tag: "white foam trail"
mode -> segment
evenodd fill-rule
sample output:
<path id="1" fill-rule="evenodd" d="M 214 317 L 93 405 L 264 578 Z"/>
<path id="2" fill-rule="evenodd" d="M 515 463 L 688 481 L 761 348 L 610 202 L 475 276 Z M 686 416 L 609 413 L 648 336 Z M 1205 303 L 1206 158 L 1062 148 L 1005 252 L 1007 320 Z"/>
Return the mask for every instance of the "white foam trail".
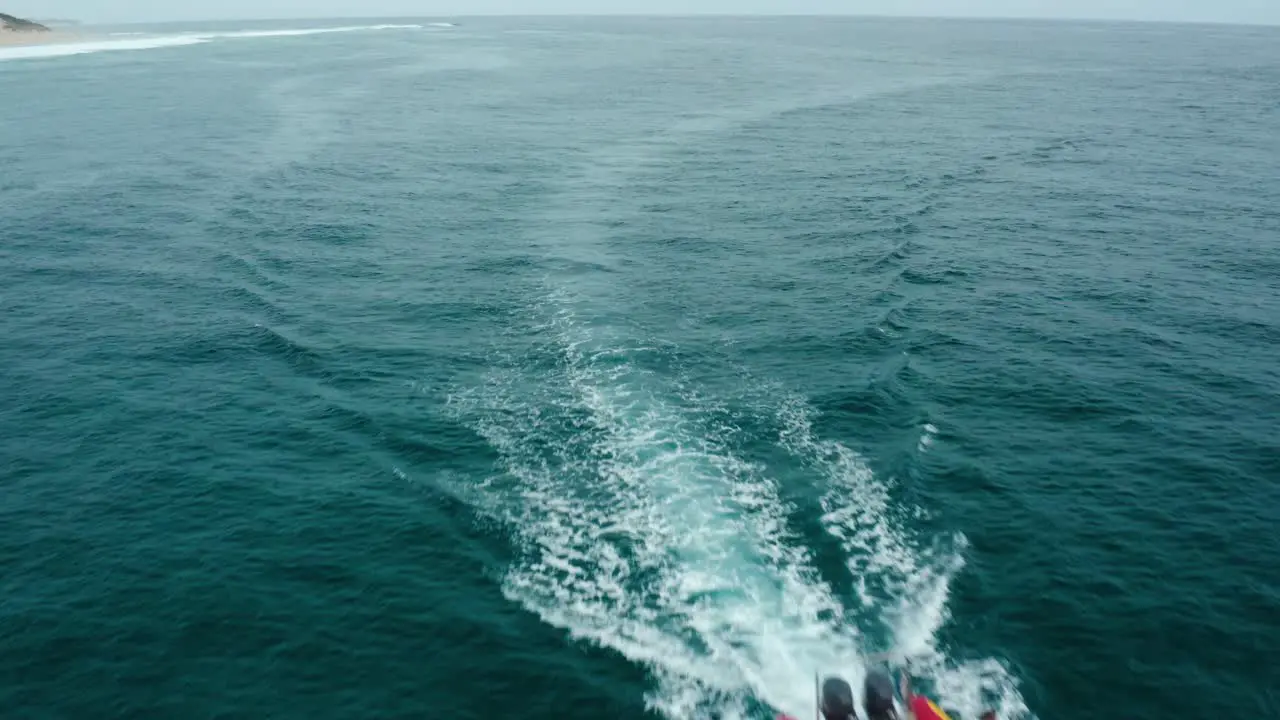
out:
<path id="1" fill-rule="evenodd" d="M 782 445 L 826 476 L 830 490 L 822 497 L 823 525 L 829 534 L 839 540 L 847 556 L 847 566 L 857 582 L 859 598 L 864 607 L 874 609 L 888 628 L 892 652 L 907 662 L 913 675 L 928 680 L 939 703 L 968 719 L 994 707 L 1002 719 L 1031 717 L 1017 687 L 1017 680 L 999 660 L 989 658 L 973 661 L 952 661 L 938 645 L 937 635 L 949 618 L 947 606 L 951 580 L 964 566 L 963 552 L 968 543 L 960 533 L 923 546 L 903 530 L 924 513 L 897 507 L 891 502 L 890 487 L 881 481 L 857 453 L 837 442 L 817 438 L 812 425 L 813 410 L 802 399 L 793 398 L 779 409 Z M 938 431 L 932 424 L 924 426 L 929 437 Z"/>
<path id="2" fill-rule="evenodd" d="M 548 205 L 545 220 L 563 229 L 546 243 L 548 257 L 603 268 L 599 274 L 565 276 L 563 286 L 580 288 L 587 298 L 555 290 L 541 311 L 550 318 L 534 337 L 550 344 L 495 371 L 485 386 L 457 394 L 451 404 L 498 451 L 504 472 L 479 489 L 478 506 L 510 525 L 523 552 L 504 576 L 503 592 L 548 623 L 648 667 L 657 684 L 647 701 L 671 720 L 757 716 L 760 702 L 802 718 L 813 714 L 813 672 L 839 672 L 857 687 L 865 674 L 860 652 L 871 645 L 815 569 L 804 542 L 786 524 L 794 512 L 767 471 L 734 453 L 732 424 L 668 373 L 645 370 L 644 360 L 659 352 L 642 344 L 626 324 L 608 321 L 618 262 L 581 219 L 592 210 L 622 218 L 632 176 L 659 162 L 666 142 L 684 142 L 777 109 L 770 105 L 691 122 L 673 129 L 668 138 L 604 148 L 567 182 L 563 205 Z M 937 646 L 937 633 L 946 620 L 950 579 L 963 567 L 963 536 L 920 544 L 909 532 L 920 512 L 892 503 L 889 489 L 850 448 L 817 436 L 807 404 L 770 395 L 765 406 L 781 420 L 780 446 L 803 461 L 824 491 L 822 525 L 843 546 L 863 610 L 856 618 L 880 621 L 876 639 L 908 655 L 915 675 L 941 695 L 942 705 L 969 713 L 997 697 L 1006 720 L 1017 717 L 1020 700 L 1010 674 L 995 660 L 955 664 Z"/>
<path id="3" fill-rule="evenodd" d="M 813 411 L 802 398 L 766 399 L 780 420 L 779 444 L 811 469 L 825 488 L 821 524 L 843 547 L 862 608 L 857 618 L 881 622 L 884 627 L 859 629 L 814 568 L 803 542 L 786 528 L 790 508 L 765 470 L 736 456 L 728 440 L 734 429 L 717 415 L 718 407 L 665 374 L 644 370 L 637 359 L 656 352 L 614 328 L 591 324 L 589 304 L 558 293 L 549 302 L 551 318 L 536 334 L 552 344 L 495 372 L 486 386 L 454 395 L 451 405 L 499 451 L 505 472 L 480 490 L 480 507 L 511 526 L 524 552 L 504 576 L 503 593 L 572 637 L 607 647 L 650 669 L 658 687 L 646 697 L 651 707 L 671 719 L 748 717 L 757 702 L 802 718 L 813 712 L 813 672 L 839 672 L 858 687 L 865 673 L 862 652 L 887 646 L 902 656 L 941 704 L 968 719 L 993 706 L 1005 720 L 1030 717 L 1009 671 L 996 659 L 955 662 L 938 646 L 937 635 L 946 621 L 950 580 L 962 569 L 965 539 L 960 535 L 922 543 L 907 530 L 923 513 L 893 503 L 890 488 L 849 447 L 819 437 L 813 427 Z M 874 632 L 877 644 L 863 639 L 862 631 Z"/>
<path id="4" fill-rule="evenodd" d="M 812 684 L 814 670 L 843 673 L 854 682 L 862 677 L 857 631 L 839 623 L 844 611 L 812 570 L 805 549 L 786 529 L 787 508 L 763 470 L 734 456 L 721 440 L 729 430 L 717 427 L 704 403 L 631 361 L 647 350 L 581 323 L 567 304 L 544 329 L 555 338 L 560 370 L 537 369 L 542 388 L 531 383 L 531 371 L 518 366 L 495 376 L 488 388 L 454 397 L 454 404 L 500 452 L 507 474 L 486 488 L 486 509 L 512 525 L 528 554 L 510 568 L 502 588 L 508 596 L 574 637 L 610 648 L 651 669 L 659 685 L 647 700 L 670 718 L 741 718 L 755 701 L 804 717 L 813 712 Z"/>
<path id="5" fill-rule="evenodd" d="M 0 48 L 0 61 L 9 60 L 58 57 L 112 51 L 145 50 L 194 45 L 224 39 L 239 39 L 285 37 L 363 31 L 377 31 L 399 29 L 422 29 L 422 25 L 373 25 L 317 28 L 215 32 L 200 32 L 77 42 L 58 42 L 47 44 Z M 111 36 L 134 35 L 126 33 L 116 33 Z"/>
<path id="6" fill-rule="evenodd" d="M 453 23 L 445 22 L 433 22 L 425 24 L 429 27 L 447 28 L 456 27 L 458 26 Z"/>

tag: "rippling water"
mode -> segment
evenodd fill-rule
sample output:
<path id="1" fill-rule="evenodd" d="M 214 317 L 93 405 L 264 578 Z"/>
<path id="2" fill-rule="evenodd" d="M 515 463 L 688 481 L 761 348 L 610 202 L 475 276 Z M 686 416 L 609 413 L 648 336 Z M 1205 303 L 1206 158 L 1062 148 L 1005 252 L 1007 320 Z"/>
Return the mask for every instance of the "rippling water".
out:
<path id="1" fill-rule="evenodd" d="M 418 21 L 305 25 L 127 28 L 86 45 L 0 50 L 0 702 L 12 717 L 478 717 L 496 712 L 559 717 L 766 717 L 772 709 L 811 714 L 814 671 L 862 675 L 867 654 L 890 649 L 960 718 L 994 704 L 1004 717 L 1267 717 L 1280 711 L 1267 650 L 1280 642 L 1280 373 L 1280 35 L 1271 28 L 806 19 L 485 19 L 450 27 Z"/>

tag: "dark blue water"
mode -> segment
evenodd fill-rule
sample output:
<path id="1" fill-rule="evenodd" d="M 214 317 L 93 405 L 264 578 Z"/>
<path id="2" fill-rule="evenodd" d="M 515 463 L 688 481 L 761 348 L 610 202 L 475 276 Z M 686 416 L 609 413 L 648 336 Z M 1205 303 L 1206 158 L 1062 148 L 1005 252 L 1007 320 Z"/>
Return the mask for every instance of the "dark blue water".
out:
<path id="1" fill-rule="evenodd" d="M 1271 664 L 1280 606 L 1280 34 L 1271 28 L 810 19 L 484 19 L 459 24 L 284 35 L 318 24 L 115 29 L 97 44 L 0 53 L 0 715 L 28 718 L 646 717 L 766 717 L 771 708 L 810 717 L 815 671 L 862 677 L 870 653 L 886 651 L 960 719 L 994 705 L 1004 718 L 1270 717 L 1280 713 L 1280 678 Z"/>

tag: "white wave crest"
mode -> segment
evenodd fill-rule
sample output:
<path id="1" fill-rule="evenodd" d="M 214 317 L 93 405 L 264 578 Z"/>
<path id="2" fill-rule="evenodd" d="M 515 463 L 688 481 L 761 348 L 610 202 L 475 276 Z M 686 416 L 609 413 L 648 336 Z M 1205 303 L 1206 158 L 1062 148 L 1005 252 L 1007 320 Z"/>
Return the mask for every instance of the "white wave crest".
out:
<path id="1" fill-rule="evenodd" d="M 922 434 L 919 439 L 917 445 L 917 451 L 921 453 L 927 452 L 933 444 L 938 433 L 938 428 L 934 425 L 930 423 L 925 423 L 922 429 Z"/>
<path id="2" fill-rule="evenodd" d="M 200 44 L 218 40 L 304 36 L 309 35 L 364 31 L 377 31 L 403 29 L 422 29 L 422 25 L 373 25 L 315 28 L 213 32 L 199 32 L 144 36 L 139 33 L 114 33 L 109 36 L 118 39 L 91 40 L 76 42 L 54 42 L 46 44 L 0 48 L 0 61 L 24 59 L 47 58 L 114 51 L 143 50 L 167 48 Z"/>
<path id="3" fill-rule="evenodd" d="M 406 25 L 385 24 L 381 25 L 330 27 L 318 28 L 237 31 L 212 33 L 201 33 L 196 36 L 208 39 L 219 39 L 287 37 L 334 33 L 404 29 L 422 29 L 423 25 L 411 24 Z"/>
<path id="4" fill-rule="evenodd" d="M 198 36 L 160 36 L 148 38 L 92 41 L 84 42 L 67 42 L 0 48 L 0 61 L 24 59 L 47 58 L 113 51 L 142 50 L 182 46 L 203 43 L 207 40 Z"/>

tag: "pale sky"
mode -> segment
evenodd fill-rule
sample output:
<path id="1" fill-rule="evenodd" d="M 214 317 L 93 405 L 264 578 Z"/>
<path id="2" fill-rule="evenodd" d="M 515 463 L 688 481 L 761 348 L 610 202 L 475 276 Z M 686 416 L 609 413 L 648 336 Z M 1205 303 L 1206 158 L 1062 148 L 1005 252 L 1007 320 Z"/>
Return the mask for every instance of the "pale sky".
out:
<path id="1" fill-rule="evenodd" d="M 0 11 L 33 18 L 68 18 L 91 22 L 133 22 L 208 19 L 291 18 L 517 14 L 607 14 L 620 13 L 669 14 L 719 13 L 742 14 L 851 14 L 1116 19 L 1280 24 L 1280 0 L 594 0 L 0 0 Z"/>

